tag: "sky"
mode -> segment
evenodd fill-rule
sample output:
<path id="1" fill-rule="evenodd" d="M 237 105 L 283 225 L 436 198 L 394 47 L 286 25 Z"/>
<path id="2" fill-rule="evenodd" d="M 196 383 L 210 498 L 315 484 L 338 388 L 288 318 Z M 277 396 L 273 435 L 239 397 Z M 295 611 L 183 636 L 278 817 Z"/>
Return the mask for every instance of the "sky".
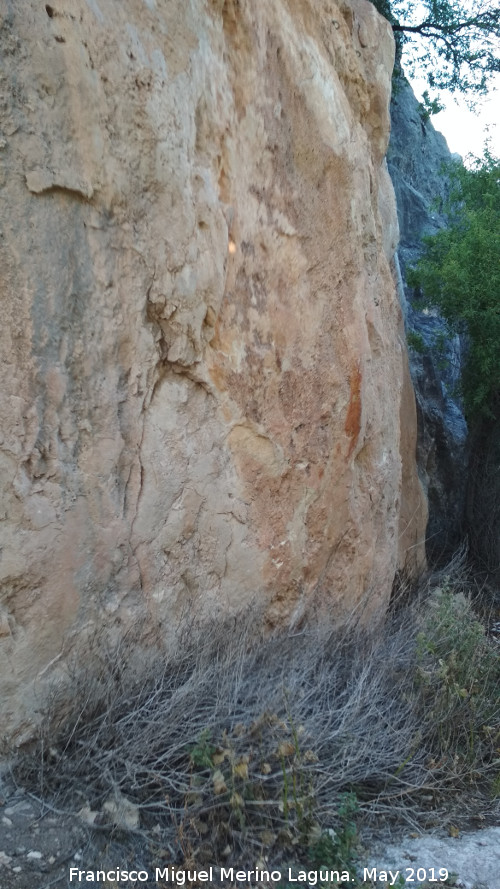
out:
<path id="1" fill-rule="evenodd" d="M 464 158 L 470 153 L 481 157 L 489 131 L 491 142 L 491 150 L 494 156 L 500 157 L 500 75 L 495 82 L 496 89 L 492 91 L 482 100 L 478 102 L 475 111 L 470 110 L 463 98 L 459 95 L 458 100 L 449 93 L 440 92 L 438 97 L 441 103 L 445 105 L 445 109 L 431 118 L 434 128 L 444 134 L 450 151 L 458 153 Z M 411 83 L 418 98 L 421 99 L 423 90 L 429 89 L 425 80 L 412 79 Z"/>
<path id="2" fill-rule="evenodd" d="M 446 109 L 431 118 L 434 128 L 444 134 L 451 152 L 460 154 L 464 160 L 469 153 L 482 157 L 489 129 L 490 149 L 494 156 L 500 157 L 500 73 L 489 79 L 489 93 L 482 101 L 478 100 L 475 111 L 471 111 L 460 93 L 452 94 L 445 91 L 440 91 L 430 88 L 427 79 L 407 76 L 419 101 L 425 88 L 429 91 L 431 99 L 437 98 Z M 416 0 L 411 5 L 411 24 L 423 21 L 429 13 L 425 4 Z M 472 11 L 475 4 L 470 0 L 463 0 L 461 6 Z M 405 58 L 403 54 L 403 68 Z"/>

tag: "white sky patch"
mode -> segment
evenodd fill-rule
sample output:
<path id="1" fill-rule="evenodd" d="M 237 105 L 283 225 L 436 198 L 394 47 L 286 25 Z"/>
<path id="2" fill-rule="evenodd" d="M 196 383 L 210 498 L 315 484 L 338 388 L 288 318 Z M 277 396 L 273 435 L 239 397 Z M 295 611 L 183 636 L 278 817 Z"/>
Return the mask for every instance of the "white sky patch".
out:
<path id="1" fill-rule="evenodd" d="M 431 100 L 437 98 L 439 102 L 445 106 L 444 110 L 430 117 L 434 127 L 445 136 L 450 152 L 459 154 L 465 159 L 469 153 L 481 157 L 488 139 L 490 150 L 495 157 L 500 157 L 500 75 L 496 74 L 489 79 L 489 91 L 487 95 L 476 102 L 475 110 L 471 111 L 461 93 L 453 94 L 447 91 L 432 89 L 424 78 L 408 78 L 418 99 L 421 100 L 423 91 L 427 89 Z M 413 5 L 413 16 L 412 23 L 425 20 L 429 11 L 423 3 L 416 1 Z"/>
<path id="2" fill-rule="evenodd" d="M 495 157 L 500 157 L 500 75 L 490 81 L 496 86 L 483 98 L 478 101 L 474 112 L 469 109 L 465 100 L 460 94 L 455 96 L 447 92 L 437 92 L 429 88 L 424 79 L 414 79 L 410 82 L 419 101 L 425 88 L 429 91 L 431 98 L 437 97 L 440 102 L 445 105 L 445 109 L 431 118 L 434 128 L 444 134 L 451 152 L 458 153 L 464 158 L 470 153 L 478 156 L 482 156 L 486 141 L 489 140 L 490 149 Z"/>

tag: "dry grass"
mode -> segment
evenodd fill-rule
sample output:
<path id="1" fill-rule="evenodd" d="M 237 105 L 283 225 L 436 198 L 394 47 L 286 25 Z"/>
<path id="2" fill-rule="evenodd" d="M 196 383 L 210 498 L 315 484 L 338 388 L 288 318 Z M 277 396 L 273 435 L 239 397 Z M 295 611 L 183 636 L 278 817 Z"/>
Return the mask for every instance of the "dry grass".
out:
<path id="1" fill-rule="evenodd" d="M 453 595 L 450 580 L 441 579 L 438 593 L 395 608 L 386 623 L 371 633 L 353 625 L 334 631 L 310 625 L 299 636 L 264 638 L 255 630 L 260 618 L 251 612 L 235 621 L 205 626 L 202 633 L 185 626 L 176 660 L 167 662 L 156 652 L 143 659 L 141 670 L 130 664 L 130 639 L 110 651 L 96 638 L 89 669 L 75 668 L 69 677 L 73 708 L 59 728 L 48 714 L 37 751 L 19 760 L 13 769 L 17 780 L 61 809 L 76 811 L 86 804 L 99 813 L 107 799 L 125 797 L 140 810 L 140 828 L 154 858 L 180 863 L 254 864 L 259 857 L 276 858 L 298 847 L 307 849 L 326 827 L 345 829 L 338 811 L 343 792 L 354 792 L 363 811 L 384 816 L 422 818 L 430 809 L 443 808 L 450 793 L 488 784 L 500 792 L 497 748 L 500 744 L 500 649 L 486 638 L 463 591 Z M 53 702 L 54 714 L 62 710 L 57 693 Z M 63 696 L 67 708 L 68 686 Z"/>

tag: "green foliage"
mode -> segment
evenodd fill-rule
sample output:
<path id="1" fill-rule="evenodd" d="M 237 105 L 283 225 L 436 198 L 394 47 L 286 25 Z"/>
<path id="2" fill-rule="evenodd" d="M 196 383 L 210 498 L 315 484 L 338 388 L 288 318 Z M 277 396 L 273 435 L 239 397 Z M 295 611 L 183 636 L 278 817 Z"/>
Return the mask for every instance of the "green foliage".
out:
<path id="1" fill-rule="evenodd" d="M 211 768 L 212 764 L 212 758 L 216 750 L 210 739 L 211 735 L 210 729 L 204 729 L 201 733 L 196 743 L 190 750 L 190 759 L 193 765 L 199 768 Z"/>
<path id="2" fill-rule="evenodd" d="M 423 354 L 425 351 L 425 344 L 422 335 L 412 330 L 408 330 L 406 336 L 407 343 L 410 349 L 419 354 Z"/>
<path id="3" fill-rule="evenodd" d="M 429 747 L 434 749 L 434 757 L 429 760 L 430 771 L 442 768 L 446 762 L 452 763 L 454 770 L 460 763 L 468 764 L 470 779 L 474 781 L 479 773 L 490 775 L 491 786 L 494 793 L 499 780 L 498 748 L 500 739 L 500 652 L 486 637 L 483 625 L 475 618 L 469 600 L 461 593 L 454 593 L 445 582 L 442 589 L 435 592 L 417 639 L 417 685 L 427 719 L 435 726 Z"/>
<path id="4" fill-rule="evenodd" d="M 202 836 L 210 832 L 221 834 L 225 844 L 235 839 L 251 836 L 269 848 L 308 847 L 313 829 L 317 829 L 314 816 L 317 805 L 309 767 L 316 759 L 311 749 L 304 748 L 304 727 L 296 725 L 289 711 L 287 702 L 287 719 L 281 719 L 275 714 L 265 712 L 249 728 L 239 724 L 231 731 L 203 730 L 194 745 L 189 748 L 191 771 L 189 788 L 184 799 L 185 820 L 191 832 L 191 842 L 195 842 L 196 833 Z M 217 734 L 219 743 L 213 742 Z"/>
<path id="5" fill-rule="evenodd" d="M 429 84 L 432 88 L 471 93 L 485 93 L 490 77 L 500 70 L 500 8 L 483 0 L 392 0 L 372 0 L 377 9 L 391 24 L 396 39 L 398 59 L 401 55 L 405 69 L 412 76 L 416 70 L 425 72 Z"/>
<path id="6" fill-rule="evenodd" d="M 445 106 L 439 102 L 437 98 L 431 99 L 428 90 L 425 90 L 422 95 L 422 101 L 419 105 L 418 108 L 421 119 L 425 122 L 429 120 L 431 116 L 435 115 L 444 109 Z"/>
<path id="7" fill-rule="evenodd" d="M 358 800 L 354 792 L 345 792 L 340 794 L 337 812 L 336 830 L 331 829 L 322 831 L 320 835 L 310 844 L 308 850 L 309 870 L 318 872 L 333 871 L 349 871 L 351 884 L 359 889 L 368 885 L 357 877 L 357 860 L 356 851 L 358 843 L 358 837 L 355 817 L 359 810 Z M 321 881 L 318 885 L 320 889 L 332 889 L 339 884 L 335 881 L 334 883 Z M 292 884 L 287 881 L 279 884 L 280 889 L 291 889 Z"/>
<path id="8" fill-rule="evenodd" d="M 425 252 L 414 270 L 407 275 L 410 285 L 421 289 L 425 303 L 439 309 L 452 331 L 468 335 L 468 353 L 461 386 L 467 414 L 471 417 L 481 413 L 493 414 L 495 402 L 500 391 L 500 161 L 486 152 L 484 159 L 476 160 L 471 170 L 455 163 L 450 173 L 452 188 L 445 210 L 448 218 L 447 228 L 424 240 Z"/>
<path id="9" fill-rule="evenodd" d="M 316 842 L 309 848 L 309 860 L 315 869 L 330 869 L 347 870 L 354 873 L 355 869 L 355 852 L 358 841 L 356 824 L 354 818 L 359 810 L 358 800 L 355 793 L 351 792 L 341 793 L 338 811 L 338 829 L 334 831 L 323 832 Z"/>

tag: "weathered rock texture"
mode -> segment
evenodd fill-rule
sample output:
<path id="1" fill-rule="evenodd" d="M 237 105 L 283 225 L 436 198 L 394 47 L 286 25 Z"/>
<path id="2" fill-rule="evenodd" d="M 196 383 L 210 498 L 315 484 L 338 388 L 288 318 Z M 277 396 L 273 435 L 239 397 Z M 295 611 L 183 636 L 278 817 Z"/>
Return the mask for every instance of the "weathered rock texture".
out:
<path id="1" fill-rule="evenodd" d="M 446 868 L 457 889 L 497 889 L 500 863 L 500 827 L 494 826 L 482 830 L 461 834 L 459 838 L 454 838 L 424 834 L 420 835 L 414 834 L 409 838 L 397 844 L 377 843 L 376 858 L 370 853 L 369 867 L 375 866 L 380 870 L 398 871 L 407 879 L 413 877 L 416 881 L 419 868 L 434 879 L 431 869 L 433 867 L 436 878 L 441 868 Z"/>
<path id="2" fill-rule="evenodd" d="M 410 362 L 417 400 L 418 422 L 418 441 L 417 452 L 420 475 L 428 498 L 429 516 L 427 531 L 427 548 L 431 559 L 447 559 L 463 537 L 468 455 L 467 450 L 467 426 L 456 390 L 461 371 L 462 351 L 459 337 L 450 337 L 446 323 L 435 313 L 423 312 L 414 303 L 414 292 L 405 285 L 403 297 L 407 327 L 417 338 L 418 348 L 410 349 Z M 452 159 L 445 139 L 423 115 L 410 85 L 401 79 L 391 104 L 392 129 L 388 155 L 388 165 L 396 194 L 400 232 L 398 255 L 404 285 L 406 268 L 416 263 L 422 252 L 422 236 L 437 232 L 446 223 L 441 211 L 449 187 L 444 168 Z"/>
<path id="3" fill-rule="evenodd" d="M 384 159 L 389 131 L 389 99 L 393 44 L 388 25 L 365 0 L 160 0 L 10 0 L 2 14 L 2 258 L 2 523 L 0 677 L 5 726 L 26 739 L 46 683 L 85 629 L 102 623 L 115 626 L 147 613 L 168 640 L 187 608 L 199 614 L 234 611 L 255 598 L 266 605 L 268 621 L 297 623 L 314 594 L 333 613 L 353 607 L 367 593 L 375 608 L 386 601 L 397 566 L 421 560 L 425 509 L 414 466 L 415 412 L 400 332 L 400 315 L 390 265 L 398 235 L 394 198 Z"/>

